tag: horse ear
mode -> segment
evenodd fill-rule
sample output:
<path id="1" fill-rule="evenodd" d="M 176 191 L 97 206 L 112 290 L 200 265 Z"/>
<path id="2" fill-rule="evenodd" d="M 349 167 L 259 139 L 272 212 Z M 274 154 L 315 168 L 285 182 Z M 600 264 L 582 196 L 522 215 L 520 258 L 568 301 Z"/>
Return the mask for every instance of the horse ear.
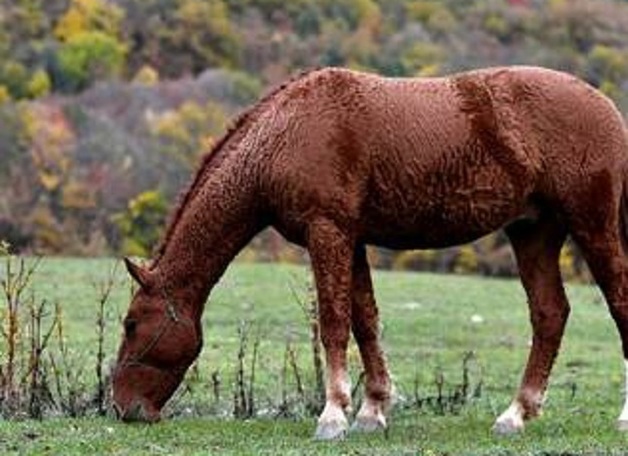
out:
<path id="1" fill-rule="evenodd" d="M 148 288 L 149 284 L 149 272 L 142 267 L 134 263 L 127 257 L 125 257 L 124 262 L 127 269 L 132 278 L 143 288 Z"/>

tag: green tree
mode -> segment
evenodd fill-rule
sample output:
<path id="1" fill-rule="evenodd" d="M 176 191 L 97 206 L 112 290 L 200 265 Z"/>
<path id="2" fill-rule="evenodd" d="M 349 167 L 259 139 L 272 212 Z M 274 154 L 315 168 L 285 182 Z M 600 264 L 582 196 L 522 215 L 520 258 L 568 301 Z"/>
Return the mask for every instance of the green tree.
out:
<path id="1" fill-rule="evenodd" d="M 588 69 L 589 77 L 600 85 L 605 81 L 616 84 L 620 83 L 624 78 L 628 77 L 628 50 L 619 50 L 609 46 L 598 44 L 592 48 L 588 55 Z"/>
<path id="2" fill-rule="evenodd" d="M 31 96 L 28 84 L 34 73 L 44 68 L 43 59 L 43 51 L 49 39 L 50 25 L 55 16 L 46 14 L 44 7 L 45 0 L 0 0 L 0 84 L 6 86 L 14 99 L 18 99 Z M 52 4 L 57 0 L 50 0 Z"/>
<path id="3" fill-rule="evenodd" d="M 46 71 L 42 69 L 37 69 L 33 74 L 29 80 L 26 86 L 28 93 L 32 98 L 36 98 L 47 95 L 50 91 L 51 87 L 51 83 L 49 75 Z"/>
<path id="4" fill-rule="evenodd" d="M 145 257 L 149 255 L 151 250 L 158 240 L 161 234 L 161 229 L 165 220 L 167 209 L 167 204 L 163 195 L 159 191 L 150 190 L 139 194 L 129 202 L 127 209 L 123 212 L 115 216 L 114 220 L 122 236 L 121 252 L 126 255 L 141 256 Z"/>
<path id="5" fill-rule="evenodd" d="M 104 79 L 119 76 L 124 67 L 126 47 L 115 38 L 100 32 L 94 31 L 76 34 L 70 38 L 60 48 L 58 52 L 59 77 L 60 77 L 59 85 L 62 89 L 70 91 L 82 90 L 98 79 Z"/>
<path id="6" fill-rule="evenodd" d="M 8 59 L 5 61 L 0 63 L 0 83 L 7 88 L 12 97 L 18 99 L 27 96 L 28 92 L 27 88 L 28 74 L 28 69 L 20 62 L 12 59 Z"/>
<path id="7" fill-rule="evenodd" d="M 172 57 L 183 57 L 180 62 L 184 69 L 197 73 L 209 67 L 235 67 L 239 64 L 240 52 L 240 43 L 229 17 L 227 8 L 224 2 L 220 0 L 179 0 L 177 8 L 173 15 L 172 28 L 164 33 L 168 51 L 174 53 Z"/>

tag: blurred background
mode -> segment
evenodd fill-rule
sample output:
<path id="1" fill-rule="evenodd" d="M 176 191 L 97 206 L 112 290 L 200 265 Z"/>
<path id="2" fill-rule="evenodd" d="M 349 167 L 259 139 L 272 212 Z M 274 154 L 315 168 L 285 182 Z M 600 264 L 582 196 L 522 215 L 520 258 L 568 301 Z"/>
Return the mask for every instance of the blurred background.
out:
<path id="1" fill-rule="evenodd" d="M 270 87 L 302 69 L 328 65 L 348 67 L 393 76 L 435 76 L 472 68 L 508 64 L 533 64 L 564 70 L 580 76 L 612 98 L 625 116 L 628 112 L 628 0 L 291 0 L 0 0 L 0 239 L 10 243 L 14 251 L 35 254 L 77 256 L 135 255 L 148 257 L 164 226 L 171 204 L 187 182 L 201 155 L 210 149 L 236 113 L 253 102 Z M 372 249 L 371 262 L 377 267 L 506 275 L 516 273 L 511 252 L 503 235 L 495 234 L 470 245 L 438 251 L 398 252 Z M 257 237 L 241 255 L 248 260 L 303 262 L 304 254 L 270 230 Z M 561 261 L 566 278 L 587 279 L 586 267 L 571 244 L 564 249 Z"/>

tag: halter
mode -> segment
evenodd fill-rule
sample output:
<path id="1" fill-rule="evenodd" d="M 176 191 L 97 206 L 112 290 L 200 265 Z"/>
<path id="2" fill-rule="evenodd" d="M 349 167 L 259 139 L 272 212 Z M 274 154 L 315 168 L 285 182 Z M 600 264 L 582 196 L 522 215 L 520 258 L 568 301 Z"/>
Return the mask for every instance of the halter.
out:
<path id="1" fill-rule="evenodd" d="M 182 319 L 177 312 L 174 304 L 170 298 L 165 289 L 161 288 L 161 293 L 165 303 L 165 314 L 157 329 L 150 340 L 138 354 L 128 356 L 115 370 L 119 373 L 123 368 L 134 367 L 142 367 L 160 370 L 159 368 L 148 364 L 142 361 L 151 350 L 153 349 L 169 327 L 173 324 L 184 324 L 193 328 L 194 324 L 189 318 Z M 177 366 L 172 374 L 176 375 L 180 374 L 183 369 Z"/>

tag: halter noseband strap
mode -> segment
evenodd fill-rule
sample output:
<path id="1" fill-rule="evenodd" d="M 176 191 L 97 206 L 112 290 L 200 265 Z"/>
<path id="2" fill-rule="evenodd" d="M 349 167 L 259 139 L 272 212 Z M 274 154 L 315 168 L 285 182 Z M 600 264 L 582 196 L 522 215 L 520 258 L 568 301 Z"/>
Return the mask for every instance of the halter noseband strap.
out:
<path id="1" fill-rule="evenodd" d="M 119 371 L 127 367 L 147 367 L 157 369 L 156 367 L 142 362 L 143 358 L 153 349 L 171 324 L 177 324 L 182 323 L 194 328 L 194 323 L 188 318 L 182 318 L 177 312 L 174 304 L 165 289 L 161 288 L 162 294 L 165 304 L 165 309 L 164 316 L 158 328 L 150 340 L 138 354 L 129 356 L 121 364 L 121 366 L 115 370 Z M 177 374 L 180 369 L 176 368 Z"/>

